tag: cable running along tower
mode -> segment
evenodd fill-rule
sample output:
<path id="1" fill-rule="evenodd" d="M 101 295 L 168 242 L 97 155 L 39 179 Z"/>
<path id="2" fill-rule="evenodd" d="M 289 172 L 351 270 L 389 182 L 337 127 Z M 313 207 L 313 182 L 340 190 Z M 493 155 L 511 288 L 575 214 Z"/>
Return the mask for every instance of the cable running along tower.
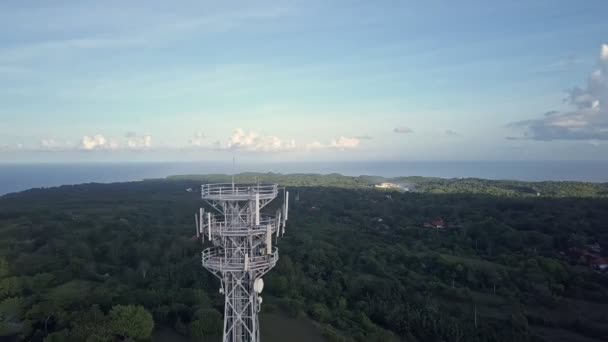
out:
<path id="1" fill-rule="evenodd" d="M 288 213 L 289 192 L 283 189 L 284 202 L 281 209 L 276 211 L 274 216 L 263 215 L 260 211 L 279 195 L 278 184 L 238 184 L 232 183 L 201 185 L 201 198 L 213 208 L 213 212 L 206 212 L 202 207 L 195 216 L 197 237 L 211 242 L 213 246 L 202 250 L 202 266 L 220 279 L 221 284 L 219 292 L 225 295 L 223 342 L 260 342 L 258 314 L 262 301 L 260 294 L 264 286 L 262 276 L 275 266 L 278 260 L 278 249 L 273 246 L 273 240 L 284 234 Z"/>

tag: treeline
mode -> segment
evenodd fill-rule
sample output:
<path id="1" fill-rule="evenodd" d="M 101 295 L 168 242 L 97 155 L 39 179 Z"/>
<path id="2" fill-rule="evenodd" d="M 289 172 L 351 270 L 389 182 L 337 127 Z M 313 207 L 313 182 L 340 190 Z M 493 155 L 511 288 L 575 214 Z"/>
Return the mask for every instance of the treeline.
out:
<path id="1" fill-rule="evenodd" d="M 508 180 L 490 180 L 473 178 L 451 179 L 420 177 L 400 177 L 389 180 L 396 183 L 409 185 L 418 192 L 435 193 L 465 193 L 484 194 L 496 196 L 523 197 L 543 196 L 546 197 L 608 197 L 608 183 L 597 183 L 566 181 L 556 181 L 528 182 Z"/>
<path id="2" fill-rule="evenodd" d="M 337 174 L 322 175 L 318 174 L 289 174 L 267 173 L 240 173 L 234 177 L 239 182 L 260 182 L 279 183 L 286 186 L 295 186 L 334 187 L 354 189 L 362 189 L 371 188 L 383 182 L 390 182 L 401 186 L 411 192 L 434 193 L 440 194 L 447 193 L 461 193 L 480 194 L 504 197 L 608 197 L 608 183 L 596 183 L 565 181 L 528 182 L 509 180 L 491 180 L 472 178 L 459 178 L 449 179 L 417 176 L 389 178 L 374 176 L 362 176 L 354 177 Z M 189 175 L 171 176 L 166 179 L 184 181 L 193 180 L 212 183 L 219 182 L 231 182 L 232 176 L 218 174 L 216 175 Z"/>

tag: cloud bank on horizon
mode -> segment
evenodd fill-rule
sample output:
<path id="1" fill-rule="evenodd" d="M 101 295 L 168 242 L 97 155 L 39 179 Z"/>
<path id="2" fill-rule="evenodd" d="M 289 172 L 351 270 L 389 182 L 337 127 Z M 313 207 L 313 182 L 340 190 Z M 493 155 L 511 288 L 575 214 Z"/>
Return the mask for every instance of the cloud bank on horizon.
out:
<path id="1" fill-rule="evenodd" d="M 86 135 L 82 137 L 78 143 L 60 142 L 53 139 L 42 139 L 37 146 L 26 147 L 22 145 L 16 148 L 23 151 L 50 152 L 89 151 L 135 151 L 139 150 L 156 151 L 178 151 L 182 150 L 209 151 L 256 152 L 285 152 L 330 150 L 341 151 L 358 148 L 362 140 L 370 139 L 370 137 L 351 137 L 339 136 L 326 143 L 315 141 L 299 145 L 294 139 L 284 140 L 276 136 L 268 135 L 263 135 L 253 131 L 246 131 L 240 127 L 233 131 L 231 136 L 223 141 L 210 141 L 203 132 L 197 132 L 183 145 L 153 145 L 153 140 L 150 134 L 140 135 L 134 132 L 126 132 L 123 138 L 107 137 L 102 134 Z"/>
<path id="2" fill-rule="evenodd" d="M 583 3 L 517 1 L 489 4 L 474 1 L 440 6 L 405 2 L 293 1 L 279 3 L 269 1 L 221 3 L 186 0 L 178 6 L 164 1 L 67 1 L 56 3 L 2 2 L 0 11 L 0 162 L 106 160 L 178 160 L 225 159 L 236 153 L 271 160 L 366 160 L 595 159 L 608 160 L 608 53 L 606 1 L 590 0 Z M 587 84 L 573 88 L 590 71 Z"/>

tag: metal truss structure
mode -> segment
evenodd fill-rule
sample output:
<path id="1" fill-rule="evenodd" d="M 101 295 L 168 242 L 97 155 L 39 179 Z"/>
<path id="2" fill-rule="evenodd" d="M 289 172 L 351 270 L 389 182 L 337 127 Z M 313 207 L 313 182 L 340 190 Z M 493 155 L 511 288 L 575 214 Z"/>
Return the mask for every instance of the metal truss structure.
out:
<path id="1" fill-rule="evenodd" d="M 282 209 L 277 211 L 274 216 L 261 215 L 261 210 L 269 204 L 279 193 L 278 184 L 242 184 L 226 183 L 222 184 L 206 184 L 201 186 L 201 196 L 216 212 L 206 212 L 202 207 L 195 217 L 198 237 L 211 242 L 213 246 L 205 249 L 202 253 L 202 266 L 220 279 L 221 284 L 220 291 L 225 297 L 223 342 L 260 342 L 258 314 L 262 301 L 260 294 L 263 288 L 262 276 L 275 266 L 279 256 L 277 248 L 272 246 L 273 235 L 276 239 L 285 233 L 285 226 L 288 216 L 288 205 L 289 193 L 285 190 Z"/>

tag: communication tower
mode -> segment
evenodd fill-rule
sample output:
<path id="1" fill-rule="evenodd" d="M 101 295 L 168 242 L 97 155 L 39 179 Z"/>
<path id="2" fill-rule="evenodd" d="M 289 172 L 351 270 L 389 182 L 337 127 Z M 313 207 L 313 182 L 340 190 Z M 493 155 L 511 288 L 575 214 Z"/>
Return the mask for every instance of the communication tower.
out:
<path id="1" fill-rule="evenodd" d="M 220 293 L 225 295 L 223 342 L 260 342 L 258 314 L 262 303 L 261 293 L 264 285 L 262 276 L 275 266 L 279 258 L 278 249 L 273 244 L 273 238 L 277 239 L 284 234 L 288 213 L 289 192 L 283 189 L 284 202 L 281 209 L 276 211 L 275 216 L 263 215 L 260 211 L 279 195 L 279 188 L 277 184 L 238 184 L 230 183 L 201 185 L 201 198 L 208 203 L 214 212 L 206 212 L 202 207 L 195 216 L 197 237 L 212 243 L 213 247 L 206 248 L 202 253 L 202 266 L 221 280 Z"/>

